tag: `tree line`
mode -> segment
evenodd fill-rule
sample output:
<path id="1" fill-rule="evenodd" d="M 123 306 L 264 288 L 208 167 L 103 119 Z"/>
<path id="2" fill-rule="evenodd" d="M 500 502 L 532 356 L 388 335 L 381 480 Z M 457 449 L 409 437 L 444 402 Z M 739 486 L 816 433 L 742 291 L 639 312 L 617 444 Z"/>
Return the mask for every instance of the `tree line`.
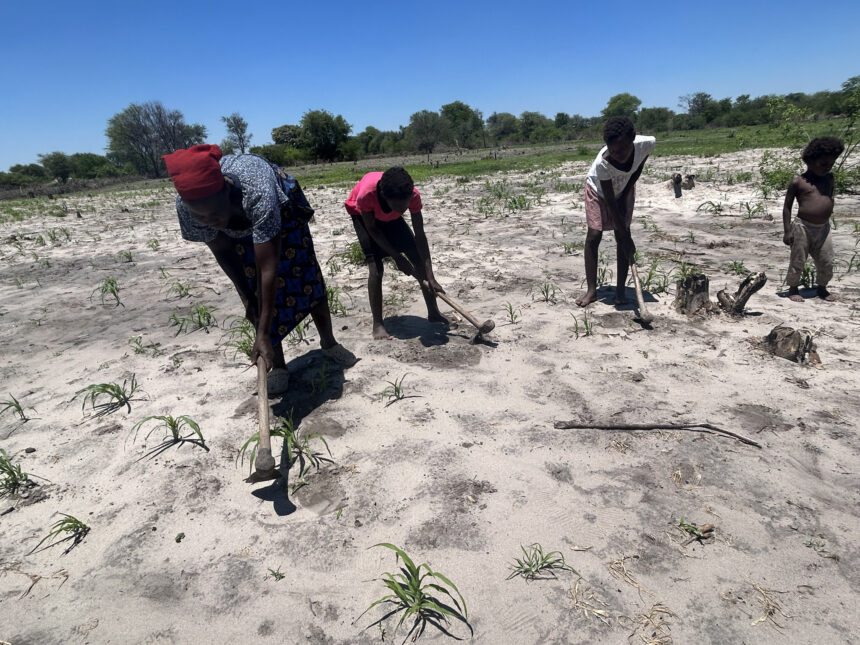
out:
<path id="1" fill-rule="evenodd" d="M 485 118 L 482 112 L 458 100 L 442 106 L 438 111 L 422 110 L 411 115 L 408 124 L 395 130 L 380 130 L 370 125 L 356 135 L 344 117 L 324 110 L 307 110 L 298 124 L 285 124 L 271 130 L 271 143 L 252 148 L 247 121 L 237 113 L 221 117 L 228 135 L 220 144 L 225 153 L 252 152 L 284 166 L 316 161 L 355 160 L 369 156 L 480 148 L 492 146 L 549 143 L 601 137 L 602 123 L 610 116 L 629 116 L 640 131 L 653 133 L 710 128 L 799 123 L 816 119 L 856 115 L 860 101 L 860 75 L 844 81 L 840 90 L 751 97 L 747 95 L 718 99 L 702 91 L 679 97 L 679 113 L 668 107 L 641 107 L 641 99 L 626 92 L 611 97 L 599 116 L 588 117 L 560 112 L 552 118 L 530 110 L 517 115 L 496 111 Z M 57 151 L 39 155 L 39 163 L 13 165 L 6 173 L 0 172 L 0 187 L 20 187 L 38 183 L 133 175 L 161 177 L 167 174 L 161 156 L 207 140 L 206 126 L 186 123 L 182 111 L 166 108 L 161 102 L 132 104 L 109 119 L 105 132 L 108 143 L 105 156 L 88 153 L 67 154 Z"/>

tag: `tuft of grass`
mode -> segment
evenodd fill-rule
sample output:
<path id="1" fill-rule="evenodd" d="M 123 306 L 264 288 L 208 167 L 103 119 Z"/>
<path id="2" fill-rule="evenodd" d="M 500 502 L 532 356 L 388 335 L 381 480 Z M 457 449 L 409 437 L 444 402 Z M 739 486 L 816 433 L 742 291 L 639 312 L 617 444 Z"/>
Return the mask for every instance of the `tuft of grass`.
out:
<path id="1" fill-rule="evenodd" d="M 510 302 L 506 302 L 504 311 L 508 321 L 511 324 L 518 324 L 520 316 L 517 309 Z"/>
<path id="2" fill-rule="evenodd" d="M 156 238 L 152 238 L 146 243 L 147 247 L 154 251 L 158 251 L 160 244 L 159 240 Z"/>
<path id="3" fill-rule="evenodd" d="M 583 248 L 584 244 L 581 242 L 562 242 L 562 248 L 564 253 L 569 255 L 574 253 L 578 250 Z"/>
<path id="4" fill-rule="evenodd" d="M 745 275 L 751 272 L 744 265 L 743 261 L 732 261 L 726 265 L 726 269 L 730 272 L 739 275 Z"/>
<path id="5" fill-rule="evenodd" d="M 280 571 L 280 565 L 277 569 L 273 569 L 269 568 L 268 571 L 267 578 L 270 577 L 276 581 L 282 580 L 286 575 Z"/>
<path id="6" fill-rule="evenodd" d="M 581 322 L 574 313 L 570 313 L 574 321 L 574 330 L 575 338 L 577 339 L 581 336 L 588 337 L 593 335 L 593 324 L 588 317 L 587 311 L 583 311 L 583 317 Z"/>
<path id="7" fill-rule="evenodd" d="M 127 412 L 131 411 L 130 403 L 134 394 L 139 390 L 134 373 L 129 381 L 125 379 L 122 384 L 112 383 L 93 384 L 79 390 L 75 394 L 71 401 L 76 399 L 83 394 L 82 411 L 86 406 L 88 401 L 97 418 L 115 412 L 123 407 L 127 407 Z M 97 403 L 98 400 L 103 398 L 108 400 L 102 403 Z"/>
<path id="8" fill-rule="evenodd" d="M 345 251 L 341 253 L 340 257 L 346 262 L 353 265 L 361 265 L 365 263 L 366 259 L 365 255 L 361 247 L 360 243 L 356 241 L 349 244 Z"/>
<path id="9" fill-rule="evenodd" d="M 399 378 L 396 378 L 392 381 L 385 381 L 389 385 L 380 394 L 380 396 L 383 401 L 387 401 L 386 407 L 406 397 L 402 386 L 407 374 L 405 374 Z"/>
<path id="10" fill-rule="evenodd" d="M 191 309 L 190 313 L 181 317 L 175 312 L 169 317 L 169 325 L 179 327 L 176 333 L 177 337 L 180 333 L 191 333 L 195 331 L 204 330 L 208 334 L 210 328 L 217 325 L 217 321 L 213 314 L 214 308 L 206 305 L 197 305 Z"/>
<path id="11" fill-rule="evenodd" d="M 767 211 L 763 203 L 759 202 L 754 202 L 744 201 L 739 203 L 738 207 L 741 213 L 743 219 L 749 220 L 754 218 L 757 215 L 766 216 Z"/>
<path id="12" fill-rule="evenodd" d="M 326 292 L 329 308 L 332 315 L 339 316 L 347 316 L 348 312 L 340 297 L 342 291 L 337 287 L 326 286 Z"/>
<path id="13" fill-rule="evenodd" d="M 139 336 L 128 339 L 128 343 L 132 348 L 135 354 L 144 354 L 150 350 L 152 357 L 156 357 L 163 353 L 159 343 L 151 343 L 147 345 L 143 345 L 142 336 Z"/>
<path id="14" fill-rule="evenodd" d="M 542 301 L 553 304 L 557 303 L 556 294 L 556 289 L 555 285 L 549 282 L 545 282 L 537 285 L 537 298 Z"/>
<path id="15" fill-rule="evenodd" d="M 309 323 L 307 318 L 298 323 L 294 329 L 288 335 L 285 340 L 289 346 L 294 346 L 303 342 L 307 344 L 310 342 L 307 340 L 308 332 L 307 332 Z"/>
<path id="16" fill-rule="evenodd" d="M 225 352 L 232 350 L 232 359 L 235 360 L 241 355 L 250 358 L 256 337 L 256 330 L 254 326 L 250 321 L 243 317 L 233 319 L 229 326 L 225 331 L 220 341 L 221 346 L 225 348 Z"/>
<path id="17" fill-rule="evenodd" d="M 167 293 L 168 296 L 176 296 L 177 299 L 182 298 L 190 296 L 191 286 L 192 285 L 184 284 L 178 281 L 174 281 L 168 288 Z"/>
<path id="18" fill-rule="evenodd" d="M 722 213 L 724 209 L 724 205 L 720 202 L 715 202 L 710 200 L 700 204 L 696 209 L 696 212 L 702 211 L 718 215 Z"/>
<path id="19" fill-rule="evenodd" d="M 109 277 L 103 280 L 92 292 L 90 297 L 91 299 L 94 294 L 99 293 L 101 302 L 104 306 L 106 297 L 112 297 L 115 301 L 115 306 L 122 305 L 119 295 L 120 288 L 115 278 Z"/>
<path id="20" fill-rule="evenodd" d="M 21 485 L 28 481 L 28 475 L 22 469 L 20 465 L 14 465 L 5 450 L 0 447 L 0 498 L 15 493 Z"/>
<path id="21" fill-rule="evenodd" d="M 514 562 L 510 564 L 511 573 L 506 577 L 507 581 L 519 575 L 527 580 L 555 578 L 555 571 L 563 570 L 572 572 L 581 578 L 582 576 L 566 563 L 562 554 L 557 551 L 551 551 L 544 553 L 543 547 L 536 542 L 527 548 L 521 545 L 523 558 L 514 558 Z"/>
<path id="22" fill-rule="evenodd" d="M 807 288 L 810 288 L 815 285 L 816 279 L 816 272 L 814 264 L 808 260 L 803 268 L 800 280 L 802 285 Z"/>
<path id="23" fill-rule="evenodd" d="M 20 420 L 25 422 L 31 419 L 25 413 L 23 407 L 15 397 L 9 393 L 10 400 L 0 402 L 1 409 L 0 410 L 0 415 L 10 410 L 19 416 Z"/>
<path id="24" fill-rule="evenodd" d="M 161 443 L 154 447 L 140 458 L 154 458 L 172 446 L 185 443 L 189 443 L 200 446 L 208 452 L 209 450 L 198 424 L 191 418 L 185 415 L 174 417 L 170 415 L 156 415 L 146 417 L 134 425 L 132 429 L 134 433 L 133 442 L 134 443 L 142 426 L 151 421 L 158 421 L 145 436 L 145 440 L 155 431 L 161 429 L 170 433 L 164 437 Z M 184 436 L 182 435 L 186 430 L 190 432 Z"/>
<path id="25" fill-rule="evenodd" d="M 60 513 L 63 517 L 51 526 L 48 535 L 43 538 L 28 554 L 29 555 L 39 550 L 42 544 L 51 539 L 51 541 L 44 549 L 49 548 L 66 541 L 72 540 L 72 544 L 62 553 L 66 554 L 73 548 L 81 542 L 90 531 L 90 527 L 71 515 Z M 57 539 L 63 533 L 69 534 L 61 539 Z"/>
<path id="26" fill-rule="evenodd" d="M 413 642 L 422 635 L 428 623 L 451 637 L 447 627 L 452 619 L 460 621 L 473 633 L 472 628 L 468 621 L 468 614 L 465 600 L 454 583 L 442 573 L 434 570 L 426 563 L 416 565 L 404 550 L 390 543 L 379 543 L 370 548 L 383 547 L 393 550 L 396 555 L 396 563 L 402 561 L 403 565 L 397 573 L 383 572 L 381 580 L 390 593 L 373 602 L 359 617 L 378 606 L 383 605 L 392 606 L 384 615 L 369 626 L 381 626 L 384 621 L 392 616 L 400 615 L 394 630 L 394 635 L 408 618 L 415 619 L 403 642 L 412 637 Z"/>
<path id="27" fill-rule="evenodd" d="M 124 262 L 129 263 L 133 261 L 133 256 L 131 250 L 122 250 L 118 252 L 118 256 L 120 260 Z"/>

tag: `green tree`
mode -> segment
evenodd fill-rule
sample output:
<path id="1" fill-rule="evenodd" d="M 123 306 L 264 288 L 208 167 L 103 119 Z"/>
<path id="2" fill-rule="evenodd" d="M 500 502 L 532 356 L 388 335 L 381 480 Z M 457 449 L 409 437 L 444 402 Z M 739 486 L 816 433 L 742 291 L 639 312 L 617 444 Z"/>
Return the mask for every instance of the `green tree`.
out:
<path id="1" fill-rule="evenodd" d="M 118 176 L 120 171 L 107 157 L 91 153 L 77 153 L 70 155 L 69 159 L 72 169 L 71 176 L 76 178 L 87 179 Z"/>
<path id="2" fill-rule="evenodd" d="M 272 141 L 276 144 L 285 144 L 297 149 L 302 147 L 302 128 L 297 125 L 283 125 L 272 129 Z"/>
<path id="3" fill-rule="evenodd" d="M 475 110 L 461 101 L 455 101 L 441 107 L 440 111 L 442 118 L 447 121 L 446 141 L 460 147 L 473 147 L 479 144 L 485 145 L 483 116 L 480 111 Z"/>
<path id="4" fill-rule="evenodd" d="M 338 150 L 342 143 L 346 141 L 352 128 L 350 124 L 340 115 L 335 116 L 326 110 L 308 110 L 303 116 L 300 123 L 303 145 L 309 152 L 314 159 L 333 160 L 338 157 Z"/>
<path id="5" fill-rule="evenodd" d="M 606 106 L 601 113 L 604 118 L 619 116 L 625 116 L 633 119 L 636 115 L 638 109 L 641 104 L 641 100 L 635 96 L 628 93 L 623 93 L 612 96 L 609 100 Z"/>
<path id="6" fill-rule="evenodd" d="M 221 120 L 225 125 L 227 132 L 227 136 L 224 141 L 229 143 L 232 150 L 239 150 L 242 155 L 250 145 L 250 141 L 253 135 L 247 133 L 248 123 L 237 113 L 233 113 L 229 116 L 222 116 Z"/>
<path id="7" fill-rule="evenodd" d="M 46 178 L 47 174 L 45 168 L 38 164 L 29 164 L 25 165 L 19 164 L 9 167 L 9 173 L 18 174 L 29 177 L 38 178 Z"/>
<path id="8" fill-rule="evenodd" d="M 371 147 L 374 141 L 380 134 L 380 130 L 372 126 L 367 126 L 364 131 L 358 134 L 355 138 L 358 142 L 361 150 L 363 154 L 373 154 L 376 152 L 371 150 Z"/>
<path id="9" fill-rule="evenodd" d="M 439 113 L 426 110 L 422 110 L 411 115 L 408 130 L 414 146 L 420 151 L 430 154 L 436 146 L 445 138 L 448 125 L 447 121 L 441 117 Z"/>
<path id="10" fill-rule="evenodd" d="M 519 118 L 519 122 L 522 141 L 543 142 L 558 138 L 558 133 L 555 127 L 554 121 L 538 112 L 530 111 L 524 111 Z"/>
<path id="11" fill-rule="evenodd" d="M 679 98 L 679 107 L 685 108 L 687 113 L 692 117 L 703 115 L 711 103 L 713 103 L 713 99 L 710 94 L 703 92 L 696 92 L 696 93 L 684 95 Z"/>
<path id="12" fill-rule="evenodd" d="M 161 157 L 178 149 L 185 148 L 202 142 L 206 136 L 206 128 L 199 124 L 186 124 L 182 113 L 177 110 L 168 110 L 158 101 L 139 104 L 130 104 L 126 109 L 110 118 L 106 129 L 108 158 L 118 165 L 129 165 L 136 172 L 154 177 L 163 176 L 165 168 Z"/>
<path id="13" fill-rule="evenodd" d="M 664 107 L 658 107 L 654 108 L 643 108 L 639 111 L 636 121 L 638 129 L 650 132 L 656 132 L 660 130 L 668 131 L 675 113 L 671 109 Z"/>
<path id="14" fill-rule="evenodd" d="M 497 142 L 515 139 L 520 131 L 519 122 L 516 116 L 510 113 L 505 112 L 499 113 L 494 113 L 487 118 L 487 128 L 489 136 Z"/>
<path id="15" fill-rule="evenodd" d="M 54 151 L 54 152 L 38 155 L 40 164 L 44 167 L 48 175 L 52 178 L 58 180 L 62 183 L 66 183 L 72 172 L 72 166 L 68 157 L 64 152 Z"/>

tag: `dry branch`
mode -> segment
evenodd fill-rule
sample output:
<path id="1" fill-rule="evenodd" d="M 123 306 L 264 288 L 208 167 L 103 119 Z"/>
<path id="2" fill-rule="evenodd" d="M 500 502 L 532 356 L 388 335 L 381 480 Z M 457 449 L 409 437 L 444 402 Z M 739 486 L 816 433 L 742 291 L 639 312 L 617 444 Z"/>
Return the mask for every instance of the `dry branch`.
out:
<path id="1" fill-rule="evenodd" d="M 761 444 L 738 434 L 707 423 L 683 423 L 679 424 L 667 423 L 639 424 L 604 424 L 582 423 L 575 421 L 556 421 L 553 426 L 557 429 L 590 429 L 624 431 L 653 430 L 686 430 L 696 432 L 721 434 L 736 439 L 745 444 L 761 448 Z"/>
<path id="2" fill-rule="evenodd" d="M 721 307 L 728 313 L 734 316 L 738 316 L 742 315 L 747 302 L 752 295 L 763 287 L 767 280 L 767 275 L 763 272 L 747 275 L 741 283 L 733 296 L 727 293 L 725 289 L 721 290 L 717 293 L 717 299 Z"/>

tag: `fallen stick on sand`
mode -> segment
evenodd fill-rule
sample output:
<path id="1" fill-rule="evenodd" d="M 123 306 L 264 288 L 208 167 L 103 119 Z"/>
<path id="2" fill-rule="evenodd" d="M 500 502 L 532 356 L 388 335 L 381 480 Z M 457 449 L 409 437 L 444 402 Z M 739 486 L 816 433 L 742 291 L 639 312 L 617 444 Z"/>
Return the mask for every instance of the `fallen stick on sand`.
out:
<path id="1" fill-rule="evenodd" d="M 586 424 L 573 421 L 556 421 L 553 426 L 557 429 L 592 429 L 626 431 L 649 430 L 687 430 L 695 432 L 716 433 L 734 438 L 745 444 L 762 448 L 761 444 L 735 433 L 710 424 L 685 423 L 677 424 L 668 423 L 642 424 Z"/>

